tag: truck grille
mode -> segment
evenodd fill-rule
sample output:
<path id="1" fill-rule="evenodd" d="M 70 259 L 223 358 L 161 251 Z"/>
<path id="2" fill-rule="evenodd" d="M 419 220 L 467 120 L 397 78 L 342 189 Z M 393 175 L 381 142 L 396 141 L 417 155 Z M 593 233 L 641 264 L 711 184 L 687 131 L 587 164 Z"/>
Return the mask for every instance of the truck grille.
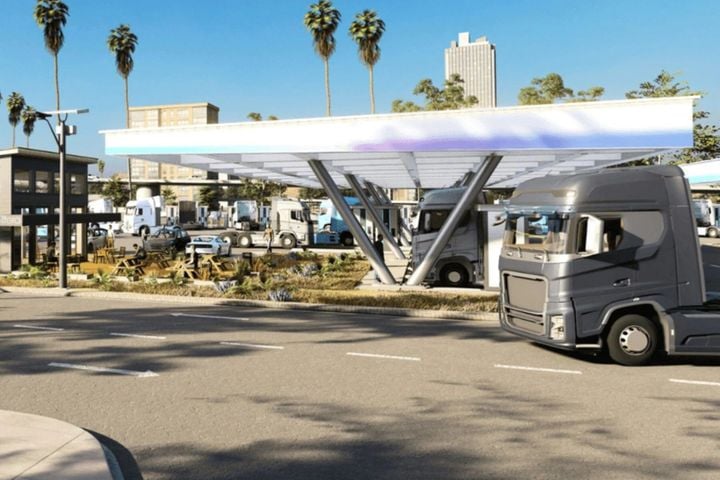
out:
<path id="1" fill-rule="evenodd" d="M 504 275 L 505 291 L 505 301 L 504 312 L 508 323 L 522 330 L 535 334 L 541 335 L 545 334 L 545 320 L 544 315 L 546 296 L 546 281 L 542 278 L 535 277 L 517 276 L 509 273 Z"/>

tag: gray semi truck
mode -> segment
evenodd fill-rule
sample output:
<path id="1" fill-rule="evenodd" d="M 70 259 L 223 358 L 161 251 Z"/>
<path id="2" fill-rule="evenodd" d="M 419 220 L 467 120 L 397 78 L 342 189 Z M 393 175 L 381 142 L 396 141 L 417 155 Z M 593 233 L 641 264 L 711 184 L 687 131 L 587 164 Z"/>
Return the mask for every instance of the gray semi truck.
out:
<path id="1" fill-rule="evenodd" d="M 500 313 L 501 326 L 508 331 L 536 342 L 561 349 L 606 350 L 614 361 L 624 365 L 646 364 L 663 351 L 670 355 L 720 354 L 720 303 L 705 291 L 718 286 L 716 271 L 720 270 L 713 258 L 703 258 L 698 241 L 689 187 L 679 167 L 656 166 L 639 168 L 615 168 L 602 171 L 563 176 L 551 176 L 530 180 L 518 186 L 508 204 L 505 235 L 499 265 L 501 278 Z"/>

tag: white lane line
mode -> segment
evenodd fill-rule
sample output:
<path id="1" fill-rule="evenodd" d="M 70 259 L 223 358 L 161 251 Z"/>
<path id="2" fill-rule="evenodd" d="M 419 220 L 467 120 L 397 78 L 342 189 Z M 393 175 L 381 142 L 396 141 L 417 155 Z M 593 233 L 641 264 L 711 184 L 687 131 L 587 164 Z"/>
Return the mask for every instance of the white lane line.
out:
<path id="1" fill-rule="evenodd" d="M 150 377 L 156 377 L 160 375 L 149 370 L 144 372 L 111 368 L 97 367 L 85 365 L 52 362 L 47 365 L 51 367 L 73 369 L 97 372 L 106 373 L 110 373 L 133 376 L 141 378 Z"/>
<path id="2" fill-rule="evenodd" d="M 250 348 L 267 349 L 284 350 L 285 347 L 281 346 L 266 345 L 258 344 L 239 343 L 233 342 L 218 342 L 222 345 L 235 346 L 246 347 Z"/>
<path id="3" fill-rule="evenodd" d="M 185 317 L 198 318 L 215 319 L 230 320 L 249 321 L 250 319 L 246 317 L 239 317 L 221 316 L 207 315 L 195 314 L 175 313 L 170 314 L 176 317 Z"/>
<path id="4" fill-rule="evenodd" d="M 127 337 L 145 339 L 165 340 L 168 337 L 162 336 L 141 335 L 137 334 L 119 333 L 112 332 L 108 334 L 112 336 Z"/>
<path id="5" fill-rule="evenodd" d="M 720 382 L 697 381 L 696 381 L 677 379 L 672 379 L 672 378 L 668 380 L 673 383 L 688 384 L 694 385 L 715 386 L 720 386 Z"/>
<path id="6" fill-rule="evenodd" d="M 421 361 L 421 358 L 417 357 L 398 356 L 390 355 L 373 354 L 367 353 L 351 352 L 347 352 L 346 355 L 351 356 L 365 357 L 387 359 L 399 360 L 412 361 Z"/>
<path id="7" fill-rule="evenodd" d="M 507 365 L 499 364 L 495 364 L 494 367 L 499 368 L 511 369 L 529 371 L 546 372 L 553 373 L 572 374 L 581 375 L 582 373 L 581 371 L 573 370 L 553 369 L 547 368 L 542 368 L 522 366 Z"/>
<path id="8" fill-rule="evenodd" d="M 17 328 L 31 329 L 49 331 L 63 331 L 66 329 L 60 328 L 46 327 L 30 325 L 23 325 L 17 324 L 12 327 Z"/>

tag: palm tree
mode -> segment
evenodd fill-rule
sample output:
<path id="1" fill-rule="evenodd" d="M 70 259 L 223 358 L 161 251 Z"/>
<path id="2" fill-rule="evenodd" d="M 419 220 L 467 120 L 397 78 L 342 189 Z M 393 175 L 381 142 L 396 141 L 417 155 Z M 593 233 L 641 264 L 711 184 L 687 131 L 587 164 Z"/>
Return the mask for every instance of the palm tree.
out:
<path id="1" fill-rule="evenodd" d="M 44 28 L 44 39 L 45 45 L 49 52 L 53 55 L 54 61 L 54 70 L 56 97 L 56 110 L 60 110 L 60 95 L 58 65 L 58 54 L 64 43 L 64 36 L 62 28 L 66 23 L 69 12 L 67 5 L 60 0 L 37 0 L 34 12 L 34 18 L 37 24 Z M 58 116 L 58 125 L 60 120 Z"/>
<path id="2" fill-rule="evenodd" d="M 329 80 L 329 59 L 335 50 L 335 41 L 334 34 L 341 19 L 341 15 L 339 11 L 333 7 L 331 1 L 327 0 L 319 0 L 318 3 L 310 5 L 310 10 L 304 15 L 304 23 L 306 27 L 312 34 L 315 51 L 323 59 L 325 70 L 326 110 L 326 115 L 331 116 L 331 98 Z"/>
<path id="3" fill-rule="evenodd" d="M 37 113 L 36 109 L 31 106 L 25 106 L 24 110 L 23 110 L 21 115 L 23 123 L 23 133 L 25 134 L 27 141 L 27 147 L 30 148 L 30 137 L 34 130 L 34 125 L 37 118 Z"/>
<path id="4" fill-rule="evenodd" d="M 135 51 L 138 40 L 136 35 L 132 33 L 129 26 L 125 24 L 121 24 L 120 26 L 112 30 L 107 40 L 107 45 L 110 51 L 115 54 L 116 66 L 118 72 L 122 77 L 124 81 L 125 106 L 126 120 L 126 128 L 130 128 L 129 111 L 128 77 L 132 71 L 134 64 L 132 55 Z M 132 181 L 131 158 L 128 157 L 127 161 L 128 177 L 128 185 L 129 191 L 132 191 Z"/>
<path id="5" fill-rule="evenodd" d="M 23 96 L 17 92 L 12 92 L 8 98 L 6 103 L 8 111 L 8 120 L 12 128 L 12 147 L 15 147 L 16 142 L 15 139 L 15 132 L 17 124 L 20 122 L 22 112 L 25 106 L 25 101 Z"/>
<path id="6" fill-rule="evenodd" d="M 358 46 L 358 53 L 363 64 L 368 67 L 369 75 L 369 89 L 370 95 L 371 113 L 375 113 L 374 81 L 373 76 L 374 66 L 380 58 L 380 51 L 379 42 L 385 30 L 385 24 L 383 20 L 378 17 L 375 11 L 366 9 L 362 12 L 357 14 L 349 29 L 350 35 Z"/>
<path id="7" fill-rule="evenodd" d="M 99 174 L 100 177 L 103 177 L 106 164 L 104 160 L 103 159 L 99 159 L 97 163 L 97 167 Z"/>

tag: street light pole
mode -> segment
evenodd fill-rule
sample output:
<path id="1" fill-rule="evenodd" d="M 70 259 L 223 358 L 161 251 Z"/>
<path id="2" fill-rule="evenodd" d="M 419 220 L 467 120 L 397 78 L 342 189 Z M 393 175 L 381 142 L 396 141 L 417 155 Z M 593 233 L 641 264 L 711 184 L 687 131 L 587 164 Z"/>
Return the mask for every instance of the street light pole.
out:
<path id="1" fill-rule="evenodd" d="M 59 231 L 60 235 L 59 244 L 59 248 L 60 252 L 58 261 L 59 273 L 59 288 L 63 289 L 67 288 L 67 246 L 68 234 L 66 219 L 67 208 L 66 207 L 66 176 L 65 172 L 66 152 L 66 136 L 76 134 L 77 130 L 75 126 L 70 126 L 66 125 L 67 118 L 69 114 L 81 114 L 89 112 L 89 109 L 75 109 L 73 110 L 66 110 L 43 112 L 36 112 L 37 117 L 45 120 L 53 133 L 53 137 L 58 146 L 59 152 Z M 48 119 L 48 118 L 56 114 L 59 122 L 54 131 Z"/>

